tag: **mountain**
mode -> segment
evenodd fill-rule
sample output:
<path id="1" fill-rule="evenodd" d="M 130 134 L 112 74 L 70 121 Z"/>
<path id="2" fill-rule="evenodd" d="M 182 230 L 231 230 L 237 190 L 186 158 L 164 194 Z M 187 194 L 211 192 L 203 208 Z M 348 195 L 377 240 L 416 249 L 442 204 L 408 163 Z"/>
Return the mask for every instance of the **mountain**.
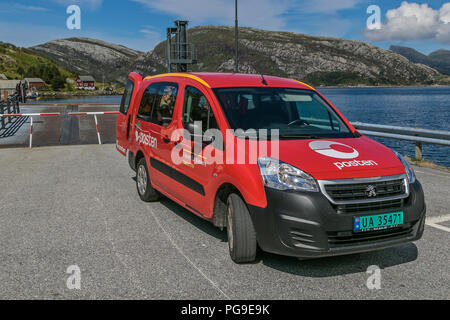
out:
<path id="1" fill-rule="evenodd" d="M 109 43 L 99 40 L 84 38 L 70 38 L 68 39 L 54 40 L 41 45 L 35 46 L 29 49 L 46 56 L 62 66 L 79 75 L 91 75 L 98 81 L 102 81 L 104 76 L 106 81 L 119 82 L 125 82 L 130 67 L 133 61 L 145 53 L 130 49 L 123 46 Z"/>
<path id="2" fill-rule="evenodd" d="M 381 84 L 400 84 L 431 83 L 435 82 L 438 72 L 427 66 L 412 63 L 402 56 L 361 41 L 312 36 L 287 32 L 268 31 L 250 28 L 241 28 L 239 34 L 240 72 L 262 73 L 300 79 L 315 85 L 360 84 L 376 85 Z M 234 27 L 202 26 L 189 29 L 189 40 L 195 44 L 198 51 L 198 65 L 192 67 L 193 70 L 210 71 L 232 71 L 234 64 Z M 154 48 L 154 53 L 159 56 L 165 56 L 165 41 Z"/>
<path id="3" fill-rule="evenodd" d="M 391 46 L 390 50 L 399 54 L 405 57 L 409 60 L 414 63 L 419 63 L 427 65 L 435 69 L 444 74 L 450 75 L 450 50 L 444 50 L 442 49 L 431 53 L 427 56 L 411 48 L 399 46 Z"/>
<path id="4" fill-rule="evenodd" d="M 54 76 L 62 78 L 65 83 L 65 78 L 73 76 L 71 73 L 54 62 L 50 59 L 25 48 L 20 48 L 10 44 L 0 42 L 0 73 L 5 74 L 8 79 L 21 79 L 24 77 L 40 77 L 49 84 Z"/>
<path id="5" fill-rule="evenodd" d="M 239 28 L 239 71 L 247 73 L 261 73 L 304 80 L 314 85 L 395 85 L 434 84 L 441 75 L 436 70 L 422 64 L 411 63 L 408 59 L 391 51 L 382 49 L 365 42 L 284 32 L 268 31 L 250 28 Z M 129 71 L 137 71 L 144 75 L 165 72 L 166 41 L 161 42 L 152 51 L 145 53 L 97 40 L 82 38 L 74 38 L 54 41 L 30 48 L 48 57 L 65 67 L 77 73 L 90 74 L 100 81 L 104 73 L 106 81 L 124 82 Z M 190 67 L 190 71 L 234 71 L 234 28 L 222 26 L 201 26 L 189 29 L 189 41 L 195 44 L 197 50 L 199 63 Z"/>

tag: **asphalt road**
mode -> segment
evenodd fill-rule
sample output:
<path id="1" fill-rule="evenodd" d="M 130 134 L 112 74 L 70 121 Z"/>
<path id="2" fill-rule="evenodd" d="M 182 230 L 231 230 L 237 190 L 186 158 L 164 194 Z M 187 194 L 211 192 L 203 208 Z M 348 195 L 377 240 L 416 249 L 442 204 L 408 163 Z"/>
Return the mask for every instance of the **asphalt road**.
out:
<path id="1" fill-rule="evenodd" d="M 29 105 L 20 105 L 20 113 L 59 113 L 62 115 L 56 116 L 33 116 L 33 146 L 46 146 L 65 145 L 88 144 L 98 144 L 94 115 L 70 116 L 67 113 L 74 112 L 93 112 L 118 111 L 118 106 L 112 105 Z M 8 124 L 6 130 L 0 130 L 0 148 L 11 147 L 23 147 L 29 145 L 30 117 L 24 118 L 13 118 L 11 124 Z M 102 143 L 115 143 L 116 134 L 115 127 L 116 115 L 98 115 L 98 122 Z"/>
<path id="2" fill-rule="evenodd" d="M 450 271 L 449 265 L 450 211 L 450 173 L 416 167 L 416 172 L 425 189 L 429 220 L 423 237 L 420 241 L 375 252 L 305 261 L 266 253 L 260 254 L 256 263 L 240 265 L 233 263 L 229 258 L 225 231 L 221 231 L 167 199 L 151 204 L 140 201 L 136 191 L 134 173 L 128 166 L 126 159 L 116 151 L 114 145 L 87 145 L 0 150 L 0 291 L 0 299 L 232 299 L 449 299 Z M 369 275 L 366 271 L 371 264 L 381 267 L 381 289 L 370 290 L 366 285 Z M 66 282 L 71 275 L 65 272 L 73 264 L 81 269 L 81 289 L 68 289 Z"/>

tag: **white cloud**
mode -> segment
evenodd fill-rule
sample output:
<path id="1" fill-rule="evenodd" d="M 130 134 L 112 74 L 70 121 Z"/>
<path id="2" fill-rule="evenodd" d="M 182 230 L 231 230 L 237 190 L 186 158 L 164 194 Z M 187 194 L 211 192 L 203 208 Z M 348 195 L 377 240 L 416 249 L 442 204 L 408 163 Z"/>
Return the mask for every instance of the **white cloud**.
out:
<path id="1" fill-rule="evenodd" d="M 185 19 L 191 21 L 193 25 L 198 24 L 211 22 L 229 25 L 234 25 L 234 1 L 228 0 L 131 0 L 140 3 L 154 10 L 168 14 L 174 15 L 181 19 Z M 272 29 L 280 29 L 284 27 L 286 23 L 282 15 L 292 8 L 292 0 L 280 0 L 276 1 L 270 0 L 239 0 L 239 15 L 240 23 L 244 26 Z"/>
<path id="2" fill-rule="evenodd" d="M 386 14 L 386 19 L 380 30 L 365 30 L 364 33 L 367 39 L 374 41 L 399 40 L 403 41 L 412 40 L 435 40 L 444 43 L 450 43 L 450 3 L 446 3 L 438 10 L 433 9 L 426 4 L 409 3 L 404 1 L 399 8 L 390 10 Z"/>

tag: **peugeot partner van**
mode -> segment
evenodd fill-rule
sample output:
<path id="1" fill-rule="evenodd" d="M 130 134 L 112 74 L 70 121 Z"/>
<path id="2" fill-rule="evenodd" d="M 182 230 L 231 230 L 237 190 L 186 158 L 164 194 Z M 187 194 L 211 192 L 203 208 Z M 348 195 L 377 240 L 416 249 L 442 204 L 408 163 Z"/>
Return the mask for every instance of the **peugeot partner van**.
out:
<path id="1" fill-rule="evenodd" d="M 268 252 L 302 258 L 313 258 L 377 250 L 420 239 L 424 229 L 426 208 L 422 188 L 408 162 L 398 153 L 359 133 L 331 103 L 317 91 L 308 85 L 294 80 L 262 75 L 212 73 L 174 73 L 151 76 L 144 79 L 137 73 L 130 73 L 122 100 L 116 128 L 118 151 L 128 158 L 129 165 L 136 171 L 137 192 L 143 201 L 157 201 L 163 194 L 194 214 L 213 223 L 217 227 L 227 229 L 229 250 L 232 260 L 239 263 L 255 261 L 258 248 Z"/>

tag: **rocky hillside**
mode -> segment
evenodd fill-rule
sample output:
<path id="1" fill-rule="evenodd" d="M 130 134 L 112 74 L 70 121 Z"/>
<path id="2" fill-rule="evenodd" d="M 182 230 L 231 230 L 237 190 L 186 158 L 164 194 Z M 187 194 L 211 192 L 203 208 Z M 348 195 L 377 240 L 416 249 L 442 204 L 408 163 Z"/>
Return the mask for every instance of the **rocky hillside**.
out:
<path id="1" fill-rule="evenodd" d="M 20 48 L 8 43 L 0 43 L 0 73 L 5 74 L 8 79 L 21 79 L 24 77 L 36 77 L 32 70 L 42 70 L 46 71 L 51 70 L 65 77 L 70 77 L 72 74 L 51 60 L 35 52 L 25 48 Z M 46 75 L 41 75 L 45 82 L 50 79 L 44 79 Z"/>
<path id="2" fill-rule="evenodd" d="M 439 72 L 425 65 L 412 63 L 404 57 L 391 51 L 382 49 L 364 42 L 324 37 L 318 37 L 292 33 L 267 31 L 249 28 L 241 28 L 239 36 L 240 52 L 240 72 L 251 73 L 261 73 L 304 80 L 315 85 L 397 85 L 430 84 L 435 83 L 440 76 Z M 108 81 L 124 81 L 128 72 L 137 71 L 144 75 L 165 72 L 165 42 L 158 44 L 152 52 L 144 53 L 96 40 L 75 38 L 73 39 L 57 40 L 32 48 L 75 72 L 95 75 L 96 79 L 101 79 L 103 72 Z M 189 29 L 189 39 L 196 45 L 199 64 L 190 67 L 190 71 L 234 71 L 234 28 L 219 26 L 202 26 Z"/>
<path id="3" fill-rule="evenodd" d="M 400 84 L 433 83 L 439 73 L 427 66 L 414 64 L 399 55 L 364 42 L 324 37 L 318 37 L 286 32 L 278 32 L 266 31 L 248 28 L 242 28 L 239 35 L 240 53 L 240 72 L 271 74 L 305 80 L 315 85 L 322 84 L 326 85 L 345 84 Z M 208 70 L 229 71 L 233 70 L 234 29 L 227 27 L 213 27 L 207 26 L 190 29 L 190 40 L 195 43 L 198 49 L 199 70 Z M 164 54 L 164 44 L 160 44 L 154 50 L 156 54 L 160 56 Z"/>
<path id="4" fill-rule="evenodd" d="M 421 53 L 414 49 L 406 47 L 398 46 L 391 46 L 389 49 L 405 57 L 409 60 L 414 63 L 419 63 L 427 65 L 434 68 L 444 74 L 450 75 L 450 50 L 438 50 L 429 54 L 428 56 Z"/>
<path id="5" fill-rule="evenodd" d="M 132 62 L 145 53 L 130 49 L 123 46 L 109 43 L 103 41 L 85 38 L 69 38 L 71 39 L 54 40 L 38 46 L 32 47 L 30 49 L 48 57 L 60 65 L 80 75 L 91 75 L 100 82 L 104 74 L 106 81 L 124 82 L 128 73 Z"/>

